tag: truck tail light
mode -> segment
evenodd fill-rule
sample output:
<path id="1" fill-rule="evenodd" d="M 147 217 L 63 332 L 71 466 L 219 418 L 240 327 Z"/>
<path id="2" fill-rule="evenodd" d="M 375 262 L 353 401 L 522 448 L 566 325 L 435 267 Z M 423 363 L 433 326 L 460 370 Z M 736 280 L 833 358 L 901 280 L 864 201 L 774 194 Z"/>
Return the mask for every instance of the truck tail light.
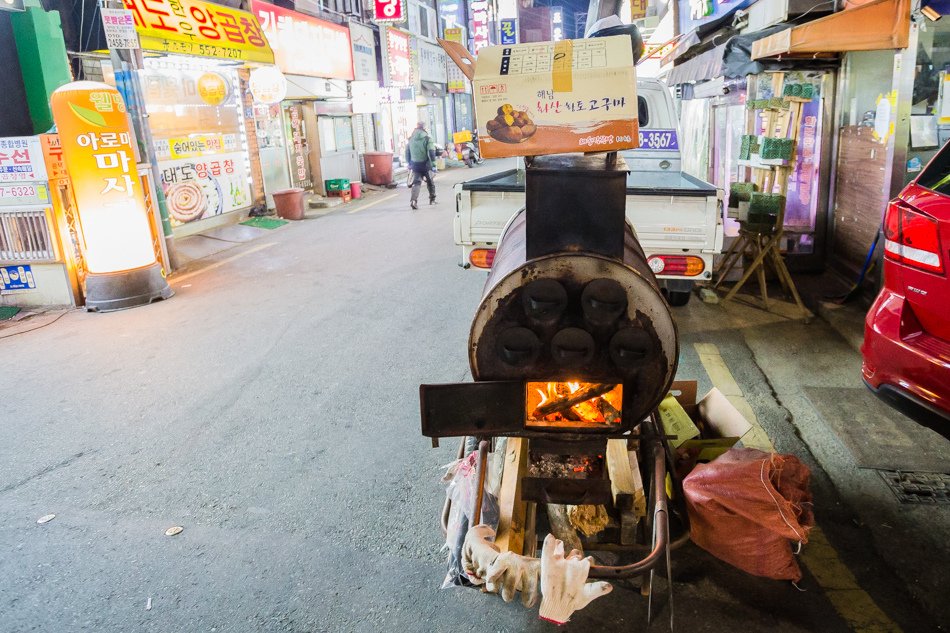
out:
<path id="1" fill-rule="evenodd" d="M 937 221 L 898 202 L 892 202 L 888 204 L 884 222 L 885 252 L 888 259 L 928 272 L 943 273 L 944 268 Z"/>
<path id="2" fill-rule="evenodd" d="M 648 263 L 652 271 L 656 274 L 675 275 L 691 277 L 699 275 L 705 270 L 705 263 L 701 257 L 689 255 L 656 255 L 648 258 Z"/>
<path id="3" fill-rule="evenodd" d="M 491 249 L 479 248 L 472 251 L 469 256 L 469 260 L 472 266 L 485 269 L 490 269 L 492 266 L 496 251 L 495 249 Z"/>

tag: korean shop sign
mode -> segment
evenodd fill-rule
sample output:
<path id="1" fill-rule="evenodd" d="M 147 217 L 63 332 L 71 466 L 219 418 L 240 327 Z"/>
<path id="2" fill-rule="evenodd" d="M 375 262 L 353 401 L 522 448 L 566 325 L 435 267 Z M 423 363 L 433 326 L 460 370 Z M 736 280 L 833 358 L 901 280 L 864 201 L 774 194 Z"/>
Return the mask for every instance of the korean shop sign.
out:
<path id="1" fill-rule="evenodd" d="M 259 22 L 274 53 L 276 62 L 282 73 L 333 79 L 354 80 L 350 28 L 322 20 L 259 0 L 251 0 L 251 6 L 255 17 Z"/>
<path id="2" fill-rule="evenodd" d="M 405 5 L 403 0 L 373 0 L 374 8 L 374 22 L 400 22 L 406 19 Z"/>
<path id="3" fill-rule="evenodd" d="M 500 44 L 503 45 L 517 44 L 517 20 L 513 18 L 506 18 L 499 21 L 500 29 Z"/>
<path id="4" fill-rule="evenodd" d="M 192 55 L 266 63 L 274 63 L 274 55 L 256 18 L 247 12 L 200 0 L 123 0 L 124 6 L 133 12 L 135 25 L 143 49 L 177 54 Z"/>
<path id="5" fill-rule="evenodd" d="M 412 84 L 411 73 L 410 40 L 409 34 L 394 28 L 385 27 L 385 35 L 387 80 L 387 86 L 408 86 Z"/>
<path id="6" fill-rule="evenodd" d="M 477 53 L 479 49 L 490 45 L 488 10 L 488 4 L 487 0 L 472 0 L 470 6 L 471 12 L 472 34 L 473 43 L 472 46 L 473 52 Z"/>
<path id="7" fill-rule="evenodd" d="M 107 273 L 151 265 L 155 260 L 142 185 L 135 161 L 134 139 L 130 130 L 124 102 L 116 89 L 100 82 L 72 82 L 54 91 L 50 99 L 53 116 L 58 130 L 64 163 L 69 174 L 83 236 L 82 248 L 89 273 Z"/>
<path id="8" fill-rule="evenodd" d="M 47 176 L 39 137 L 8 137 L 0 139 L 0 184 L 9 183 L 16 183 L 46 180 Z"/>
<path id="9" fill-rule="evenodd" d="M 447 84 L 448 92 L 453 93 L 463 93 L 467 92 L 468 81 L 465 76 L 455 63 L 451 63 L 447 62 Z M 462 27 L 444 28 L 445 40 L 457 43 L 461 46 L 465 47 L 463 31 Z"/>

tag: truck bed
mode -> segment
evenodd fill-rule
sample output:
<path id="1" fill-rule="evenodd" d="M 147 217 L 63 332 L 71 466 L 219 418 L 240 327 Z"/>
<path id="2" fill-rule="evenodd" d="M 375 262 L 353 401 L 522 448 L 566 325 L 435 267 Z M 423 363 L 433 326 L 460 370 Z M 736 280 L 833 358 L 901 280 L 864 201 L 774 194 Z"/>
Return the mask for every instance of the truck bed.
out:
<path id="1" fill-rule="evenodd" d="M 683 172 L 630 172 L 627 179 L 627 195 L 695 196 L 704 197 L 717 195 L 717 188 Z M 461 186 L 464 191 L 487 192 L 525 193 L 525 186 L 523 178 L 518 169 L 509 169 L 501 172 L 463 182 Z"/>
<path id="2" fill-rule="evenodd" d="M 633 226 L 642 245 L 646 251 L 671 252 L 686 249 L 707 253 L 717 253 L 721 247 L 721 232 L 717 230 L 718 216 L 716 212 L 718 191 L 715 187 L 682 172 L 638 171 L 629 173 L 627 180 L 627 216 Z M 460 224 L 456 226 L 456 242 L 460 244 L 496 243 L 506 223 L 515 212 L 524 205 L 525 196 L 524 173 L 516 169 L 509 169 L 465 182 L 456 186 L 460 194 Z M 477 207 L 477 213 L 472 210 L 469 205 Z M 470 219 L 472 223 L 466 227 L 466 219 Z"/>

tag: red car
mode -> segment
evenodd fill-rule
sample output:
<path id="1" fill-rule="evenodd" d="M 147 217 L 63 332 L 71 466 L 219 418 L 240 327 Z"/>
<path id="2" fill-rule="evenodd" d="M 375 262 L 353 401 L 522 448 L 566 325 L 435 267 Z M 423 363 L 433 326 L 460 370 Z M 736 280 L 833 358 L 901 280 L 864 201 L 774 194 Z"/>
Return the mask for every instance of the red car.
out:
<path id="1" fill-rule="evenodd" d="M 944 146 L 914 182 L 910 183 L 887 207 L 884 222 L 884 285 L 866 317 L 864 342 L 862 348 L 864 381 L 875 392 L 896 392 L 945 417 L 950 416 L 950 269 L 950 144 Z"/>

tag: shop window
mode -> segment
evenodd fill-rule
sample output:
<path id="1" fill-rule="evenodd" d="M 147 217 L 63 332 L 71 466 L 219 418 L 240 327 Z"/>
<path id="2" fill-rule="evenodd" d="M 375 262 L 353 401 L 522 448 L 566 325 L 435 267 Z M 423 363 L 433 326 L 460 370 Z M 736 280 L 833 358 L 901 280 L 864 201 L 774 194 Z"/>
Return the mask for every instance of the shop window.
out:
<path id="1" fill-rule="evenodd" d="M 915 178 L 950 137 L 950 76 L 947 71 L 950 66 L 950 22 L 943 20 L 928 24 L 926 30 L 920 30 L 919 35 L 913 92 L 911 99 L 911 119 L 906 168 L 903 185 Z"/>
<path id="2" fill-rule="evenodd" d="M 639 127 L 646 128 L 649 124 L 649 111 L 647 103 L 644 97 L 638 95 L 637 99 L 638 117 Z"/>
<path id="3" fill-rule="evenodd" d="M 334 133 L 337 151 L 351 151 L 355 148 L 354 144 L 351 119 L 348 117 L 333 117 Z"/>
<path id="4" fill-rule="evenodd" d="M 336 138 L 333 119 L 329 117 L 318 117 L 318 127 L 322 153 L 334 152 L 337 151 Z"/>
<path id="5" fill-rule="evenodd" d="M 168 205 L 172 225 L 176 227 L 249 207 L 252 202 L 250 161 L 239 77 L 234 68 L 200 61 L 181 62 L 147 59 L 140 75 L 164 195 Z M 258 127 L 258 133 L 266 132 Z"/>

